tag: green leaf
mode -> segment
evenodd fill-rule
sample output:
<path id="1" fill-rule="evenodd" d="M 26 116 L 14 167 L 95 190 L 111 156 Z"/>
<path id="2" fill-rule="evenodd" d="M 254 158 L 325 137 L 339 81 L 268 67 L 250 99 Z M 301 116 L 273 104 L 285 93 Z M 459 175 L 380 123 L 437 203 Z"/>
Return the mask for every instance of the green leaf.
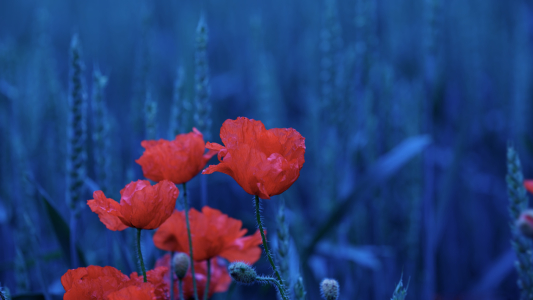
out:
<path id="1" fill-rule="evenodd" d="M 33 183 L 42 199 L 48 216 L 52 225 L 52 226 L 64 255 L 66 263 L 69 264 L 71 260 L 70 259 L 70 230 L 68 225 L 56 208 L 53 206 L 51 198 L 45 190 L 36 182 L 32 178 L 28 178 L 31 183 Z M 87 266 L 85 258 L 81 249 L 77 245 L 77 251 L 79 259 L 81 266 Z"/>
<path id="2" fill-rule="evenodd" d="M 431 142 L 431 137 L 426 134 L 407 138 L 393 149 L 378 159 L 376 163 L 371 167 L 366 175 L 359 181 L 351 194 L 344 199 L 340 200 L 339 203 L 322 224 L 318 226 L 313 237 L 302 252 L 301 260 L 305 262 L 320 240 L 332 229 L 340 222 L 344 219 L 345 215 L 350 212 L 355 200 L 364 198 L 374 187 L 378 186 L 386 181 L 413 158 L 424 150 Z"/>

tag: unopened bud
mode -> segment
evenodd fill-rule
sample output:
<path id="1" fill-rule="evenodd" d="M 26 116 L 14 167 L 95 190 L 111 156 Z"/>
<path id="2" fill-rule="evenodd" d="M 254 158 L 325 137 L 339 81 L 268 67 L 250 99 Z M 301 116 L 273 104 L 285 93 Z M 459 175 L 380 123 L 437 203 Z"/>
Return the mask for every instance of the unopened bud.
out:
<path id="1" fill-rule="evenodd" d="M 337 281 L 333 279 L 325 279 L 321 282 L 320 286 L 321 294 L 324 300 L 336 300 L 338 299 L 339 291 L 339 285 Z"/>
<path id="2" fill-rule="evenodd" d="M 189 256 L 185 253 L 179 252 L 180 253 L 176 253 L 173 257 L 172 263 L 173 263 L 176 276 L 180 279 L 182 279 L 185 277 L 189 267 L 190 261 L 190 260 Z"/>
<path id="3" fill-rule="evenodd" d="M 533 210 L 531 209 L 525 209 L 520 215 L 517 221 L 516 222 L 516 226 L 521 233 L 523 235 L 530 238 L 533 238 Z"/>
<path id="4" fill-rule="evenodd" d="M 257 274 L 255 270 L 250 266 L 247 264 L 243 262 L 237 262 L 230 264 L 230 265 L 228 269 L 230 275 L 232 279 L 238 283 L 243 284 L 251 284 L 255 282 L 257 278 Z"/>

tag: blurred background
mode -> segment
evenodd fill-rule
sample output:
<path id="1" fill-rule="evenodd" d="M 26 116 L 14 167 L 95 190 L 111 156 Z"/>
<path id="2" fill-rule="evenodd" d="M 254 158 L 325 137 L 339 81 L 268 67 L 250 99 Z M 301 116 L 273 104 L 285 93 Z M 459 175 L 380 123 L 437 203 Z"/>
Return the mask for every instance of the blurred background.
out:
<path id="1" fill-rule="evenodd" d="M 176 1 L 120 0 L 114 1 L 0 0 L 0 283 L 16 295 L 29 294 L 62 297 L 60 278 L 71 266 L 68 250 L 72 192 L 71 181 L 74 176 L 83 183 L 78 195 L 77 245 L 81 265 L 112 265 L 127 274 L 137 270 L 133 250 L 134 231 L 109 232 L 84 203 L 97 188 L 118 201 L 120 189 L 132 180 L 143 179 L 141 167 L 134 162 L 142 153 L 141 140 L 173 137 L 178 133 L 190 132 L 193 126 L 201 130 L 206 141 L 220 142 L 219 130 L 224 120 L 241 116 L 261 120 L 268 127 L 293 127 L 306 138 L 306 160 L 299 179 L 284 195 L 262 201 L 268 235 L 275 253 L 280 241 L 277 234 L 285 219 L 289 227 L 289 252 L 283 259 L 290 288 L 301 275 L 310 299 L 319 299 L 318 284 L 323 277 L 338 279 L 342 299 L 389 299 L 401 277 L 408 288 L 408 299 L 517 299 L 519 294 L 512 250 L 506 184 L 506 147 L 511 141 L 521 158 L 525 177 L 533 177 L 532 95 L 532 71 L 533 3 L 528 0 L 412 0 Z M 188 186 L 192 207 L 208 205 L 241 220 L 251 233 L 256 230 L 252 197 L 244 192 L 231 177 L 220 173 L 208 176 L 197 175 Z M 214 299 L 274 299 L 272 287 L 232 285 L 228 293 L 214 295 Z M 144 234 L 143 250 L 149 269 L 163 253 L 152 245 L 150 234 Z M 260 273 L 271 273 L 265 255 L 255 266 Z M 79 150 L 76 175 L 72 173 L 71 147 Z M 77 108 L 68 105 L 80 99 Z"/>

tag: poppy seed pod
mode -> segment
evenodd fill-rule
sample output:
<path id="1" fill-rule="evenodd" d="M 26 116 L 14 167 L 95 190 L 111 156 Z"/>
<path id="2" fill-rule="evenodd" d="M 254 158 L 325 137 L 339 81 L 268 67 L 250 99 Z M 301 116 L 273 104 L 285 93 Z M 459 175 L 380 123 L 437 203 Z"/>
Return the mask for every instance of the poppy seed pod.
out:
<path id="1" fill-rule="evenodd" d="M 336 300 L 338 299 L 339 291 L 339 285 L 337 281 L 333 279 L 325 279 L 321 282 L 320 286 L 321 294 L 324 300 Z"/>
<path id="2" fill-rule="evenodd" d="M 216 258 L 212 258 L 210 266 L 210 281 L 208 295 L 207 295 L 209 299 L 215 293 L 222 293 L 227 291 L 231 283 L 231 278 L 228 273 L 226 265 L 222 263 Z M 196 283 L 197 283 L 197 291 L 199 299 L 204 299 L 205 289 L 207 282 L 207 261 L 203 261 L 194 263 Z M 185 299 L 193 299 L 194 296 L 193 281 L 190 269 L 182 280 L 183 291 Z M 164 267 L 165 271 L 164 275 L 166 284 L 166 289 L 168 294 L 168 284 L 170 277 L 168 265 L 169 266 L 171 259 L 170 254 L 167 254 L 157 260 L 155 266 L 156 268 L 160 267 Z M 176 296 L 179 292 L 178 279 L 173 276 L 174 278 L 174 292 Z M 169 299 L 164 297 L 156 299 Z"/>
<path id="3" fill-rule="evenodd" d="M 529 238 L 533 238 L 533 209 L 525 209 L 520 215 L 517 221 L 516 222 L 516 226 L 522 235 L 523 235 Z"/>
<path id="4" fill-rule="evenodd" d="M 230 264 L 230 265 L 228 269 L 230 275 L 232 279 L 238 283 L 247 285 L 255 282 L 257 278 L 257 274 L 255 270 L 250 266 L 247 264 L 243 262 L 237 262 Z"/>
<path id="5" fill-rule="evenodd" d="M 186 275 L 189 268 L 190 261 L 190 257 L 185 253 L 179 252 L 181 253 L 176 253 L 173 258 L 172 263 L 173 263 L 176 276 L 180 279 L 183 279 Z"/>

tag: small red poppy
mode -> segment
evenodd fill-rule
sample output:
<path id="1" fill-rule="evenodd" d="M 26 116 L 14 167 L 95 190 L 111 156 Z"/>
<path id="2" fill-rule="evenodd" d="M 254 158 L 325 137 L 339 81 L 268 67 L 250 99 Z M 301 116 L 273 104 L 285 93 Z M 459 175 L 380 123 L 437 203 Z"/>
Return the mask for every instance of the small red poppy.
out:
<path id="1" fill-rule="evenodd" d="M 304 163 L 305 145 L 305 138 L 293 128 L 275 128 L 266 130 L 262 122 L 240 117 L 235 120 L 226 120 L 221 127 L 220 136 L 225 146 L 215 143 L 207 143 L 206 148 L 218 151 L 219 164 L 210 166 L 201 173 L 210 174 L 214 172 L 220 172 L 229 175 L 249 194 L 258 196 L 263 199 L 268 199 L 272 196 L 280 194 L 286 190 L 298 179 L 300 171 Z"/>
<path id="2" fill-rule="evenodd" d="M 167 292 L 168 294 L 168 287 L 162 278 L 166 271 L 168 275 L 168 268 L 163 266 L 147 271 L 148 283 L 143 283 L 142 277 L 139 278 L 136 273 L 131 273 L 131 278 L 112 267 L 91 266 L 68 270 L 61 278 L 61 282 L 66 292 L 63 299 L 68 300 L 116 300 L 123 299 L 164 300 Z M 133 295 L 136 297 L 130 298 L 124 298 L 125 295 Z"/>
<path id="3" fill-rule="evenodd" d="M 211 266 L 209 292 L 208 297 L 211 297 L 215 293 L 222 293 L 228 290 L 229 286 L 231 283 L 231 278 L 227 271 L 227 267 L 221 261 L 216 258 L 211 260 Z M 195 270 L 195 276 L 197 284 L 197 291 L 199 299 L 203 299 L 207 277 L 207 264 L 206 260 L 201 262 L 195 262 L 194 266 Z M 194 296 L 192 275 L 189 267 L 186 275 L 183 279 L 183 290 L 185 299 L 190 299 Z M 157 260 L 156 267 L 169 266 L 170 260 L 170 255 L 167 254 Z M 178 278 L 173 274 L 174 288 L 176 299 L 178 299 L 179 291 L 178 286 Z M 169 278 L 169 270 L 167 267 L 164 279 L 168 286 Z"/>
<path id="4" fill-rule="evenodd" d="M 162 139 L 158 141 L 150 140 L 140 142 L 145 149 L 142 156 L 136 161 L 142 168 L 145 177 L 154 181 L 158 182 L 166 179 L 176 184 L 180 184 L 188 182 L 202 170 L 209 159 L 217 153 L 217 151 L 210 151 L 205 154 L 205 143 L 203 139 L 203 135 L 194 127 L 191 133 L 177 135 L 174 140 L 170 141 Z"/>
<path id="5" fill-rule="evenodd" d="M 175 185 L 169 181 L 165 180 L 152 186 L 148 180 L 138 180 L 127 185 L 120 191 L 121 197 L 120 203 L 106 197 L 102 191 L 97 191 L 93 193 L 93 199 L 87 202 L 93 212 L 97 213 L 101 221 L 109 229 L 114 231 L 126 229 L 128 227 L 132 227 L 140 229 L 153 229 L 157 228 L 170 217 L 174 208 L 179 192 Z"/>
<path id="6" fill-rule="evenodd" d="M 529 180 L 524 180 L 523 184 L 526 189 L 531 193 L 533 193 L 533 180 L 531 179 L 527 179 Z"/>
<path id="7" fill-rule="evenodd" d="M 247 233 L 247 229 L 242 229 L 242 221 L 231 218 L 217 210 L 204 206 L 201 213 L 193 208 L 189 212 L 190 231 L 191 230 L 193 249 L 193 257 L 195 261 L 202 261 L 219 256 L 225 258 L 231 262 L 238 261 L 244 261 L 250 264 L 254 263 L 261 257 L 261 250 L 258 245 L 263 244 L 259 230 L 253 235 L 242 237 Z M 168 220 L 161 225 L 153 237 L 154 244 L 162 250 L 189 253 L 189 246 L 185 216 L 185 212 L 176 210 Z"/>

